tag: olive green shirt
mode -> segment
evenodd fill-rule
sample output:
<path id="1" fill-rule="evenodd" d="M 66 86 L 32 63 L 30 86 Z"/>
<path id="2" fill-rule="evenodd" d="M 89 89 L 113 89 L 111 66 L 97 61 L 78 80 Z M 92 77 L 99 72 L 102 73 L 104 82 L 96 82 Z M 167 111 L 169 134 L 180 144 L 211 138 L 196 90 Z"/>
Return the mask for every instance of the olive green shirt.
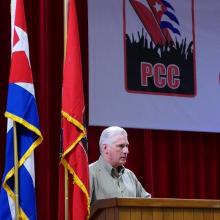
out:
<path id="1" fill-rule="evenodd" d="M 99 160 L 89 165 L 90 179 L 90 191 L 91 203 L 97 200 L 101 199 L 119 197 L 146 197 L 150 198 L 151 196 L 142 186 L 132 171 L 126 168 L 122 167 L 118 170 L 106 162 L 102 156 L 100 156 Z"/>

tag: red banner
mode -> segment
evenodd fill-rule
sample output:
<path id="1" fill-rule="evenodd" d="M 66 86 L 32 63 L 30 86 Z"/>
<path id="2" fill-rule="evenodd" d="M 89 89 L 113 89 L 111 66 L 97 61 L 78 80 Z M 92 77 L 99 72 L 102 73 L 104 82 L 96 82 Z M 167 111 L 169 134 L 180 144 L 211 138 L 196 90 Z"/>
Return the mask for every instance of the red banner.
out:
<path id="1" fill-rule="evenodd" d="M 88 219 L 89 213 L 89 205 L 90 201 L 89 196 L 89 185 L 88 162 L 87 153 L 85 147 L 82 142 L 86 135 L 86 131 L 83 124 L 84 106 L 84 101 L 82 77 L 81 57 L 79 36 L 75 0 L 70 0 L 68 9 L 67 30 L 67 41 L 63 77 L 62 106 L 62 119 L 63 141 L 63 148 L 61 161 L 62 167 L 60 167 L 60 196 L 59 219 L 64 219 L 64 190 L 62 186 L 64 182 L 63 168 L 64 166 L 68 171 L 69 179 L 69 197 L 68 202 L 69 212 L 68 210 L 69 219 L 80 220 Z"/>

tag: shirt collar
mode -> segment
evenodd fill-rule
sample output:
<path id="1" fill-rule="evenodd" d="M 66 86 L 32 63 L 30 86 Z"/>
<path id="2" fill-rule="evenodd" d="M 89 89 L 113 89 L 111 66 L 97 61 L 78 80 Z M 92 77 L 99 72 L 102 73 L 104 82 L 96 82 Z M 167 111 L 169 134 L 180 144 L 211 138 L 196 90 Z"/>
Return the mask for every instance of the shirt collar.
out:
<path id="1" fill-rule="evenodd" d="M 123 166 L 121 166 L 117 168 L 112 167 L 108 162 L 106 162 L 104 158 L 102 158 L 104 157 L 100 155 L 99 160 L 99 161 L 101 164 L 111 176 L 115 177 L 119 177 L 120 176 L 124 173 L 125 167 Z"/>

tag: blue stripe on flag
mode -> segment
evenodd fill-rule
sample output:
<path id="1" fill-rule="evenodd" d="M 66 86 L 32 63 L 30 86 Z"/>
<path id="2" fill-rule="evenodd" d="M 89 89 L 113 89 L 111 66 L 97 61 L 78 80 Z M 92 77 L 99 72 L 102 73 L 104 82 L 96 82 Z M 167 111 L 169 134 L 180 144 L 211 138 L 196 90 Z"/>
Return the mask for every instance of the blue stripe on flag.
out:
<path id="1" fill-rule="evenodd" d="M 168 16 L 169 18 L 170 19 L 175 22 L 175 23 L 179 25 L 179 22 L 176 16 L 172 13 L 168 11 L 167 10 L 164 14 Z"/>
<path id="2" fill-rule="evenodd" d="M 9 84 L 8 93 L 7 108 L 6 117 L 8 117 L 8 129 L 6 142 L 5 161 L 5 168 L 2 181 L 2 186 L 0 193 L 0 219 L 12 219 L 12 215 L 14 215 L 15 209 L 15 204 L 13 200 L 15 199 L 14 190 L 14 176 L 13 135 L 13 129 L 11 121 L 13 120 L 16 121 L 18 150 L 19 169 L 18 173 L 19 177 L 19 195 L 20 215 L 23 219 L 27 219 L 36 220 L 36 205 L 34 175 L 34 170 L 30 170 L 34 167 L 34 161 L 31 156 L 35 148 L 40 144 L 42 140 L 42 136 L 39 127 L 39 122 L 36 103 L 35 98 L 29 91 L 18 85 L 14 84 Z M 31 172 L 33 176 L 32 180 Z"/>
<path id="3" fill-rule="evenodd" d="M 7 192 L 6 192 L 3 187 L 0 192 L 0 205 L 1 209 L 0 214 L 0 219 L 8 220 L 12 220 L 12 218 L 9 205 L 8 200 Z"/>
<path id="4" fill-rule="evenodd" d="M 35 98 L 32 94 L 20 86 L 12 83 L 9 84 L 8 100 L 7 107 L 7 111 L 23 119 L 32 125 L 38 128 L 39 130 L 39 121 L 37 116 L 36 118 L 37 114 L 38 116 L 37 109 Z M 16 93 L 16 98 L 15 96 Z"/>
<path id="5" fill-rule="evenodd" d="M 25 187 L 20 187 L 20 196 L 21 200 L 20 201 L 20 205 L 30 220 L 31 219 L 36 219 L 36 208 L 35 195 L 35 191 L 34 184 L 29 172 L 27 170 L 24 165 L 19 169 L 19 181 L 20 185 L 22 185 Z"/>
<path id="6" fill-rule="evenodd" d="M 173 33 L 180 35 L 181 35 L 178 29 L 176 28 L 170 23 L 166 21 L 162 21 L 160 24 L 161 29 L 166 28 L 170 29 Z"/>
<path id="7" fill-rule="evenodd" d="M 173 9 L 171 10 L 175 11 L 173 7 L 170 3 L 165 0 L 162 0 L 162 3 L 168 8 Z"/>
<path id="8" fill-rule="evenodd" d="M 7 134 L 6 141 L 6 149 L 5 156 L 7 159 L 7 163 L 5 163 L 5 167 L 4 172 L 2 179 L 3 180 L 4 180 L 6 175 L 11 169 L 14 165 L 14 157 L 12 151 L 13 153 L 13 129 L 10 129 Z"/>
<path id="9" fill-rule="evenodd" d="M 23 156 L 27 151 L 33 143 L 34 142 L 38 139 L 38 136 L 33 132 L 28 129 L 22 125 L 21 124 L 17 124 L 17 129 L 19 132 L 18 142 L 18 146 L 20 146 L 19 157 L 20 158 L 24 157 Z"/>

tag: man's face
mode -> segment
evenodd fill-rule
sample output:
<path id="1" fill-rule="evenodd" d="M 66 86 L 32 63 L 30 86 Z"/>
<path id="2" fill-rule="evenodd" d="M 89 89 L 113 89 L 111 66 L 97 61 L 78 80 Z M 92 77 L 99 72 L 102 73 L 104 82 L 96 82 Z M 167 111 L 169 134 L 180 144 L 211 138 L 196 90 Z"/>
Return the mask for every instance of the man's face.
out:
<path id="1" fill-rule="evenodd" d="M 106 152 L 108 160 L 109 163 L 114 167 L 116 167 L 124 165 L 126 162 L 128 153 L 129 153 L 128 147 L 129 143 L 126 136 L 120 135 L 119 135 L 114 138 L 115 139 L 111 145 L 106 144 Z"/>

